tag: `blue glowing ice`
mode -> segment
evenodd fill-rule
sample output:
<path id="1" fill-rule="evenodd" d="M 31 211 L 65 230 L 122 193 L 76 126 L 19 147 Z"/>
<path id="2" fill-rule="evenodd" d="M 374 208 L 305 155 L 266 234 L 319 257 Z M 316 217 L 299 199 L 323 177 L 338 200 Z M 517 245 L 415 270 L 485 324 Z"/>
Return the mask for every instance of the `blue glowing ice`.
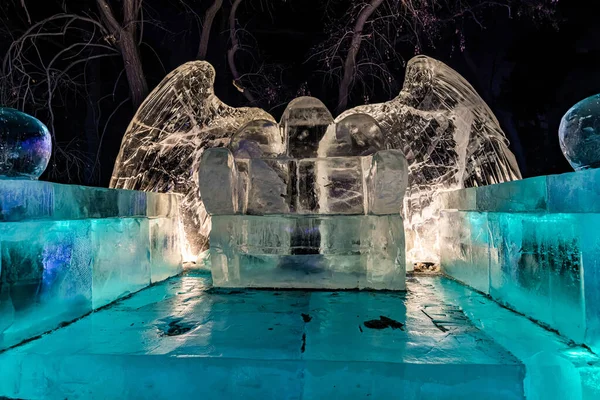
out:
<path id="1" fill-rule="evenodd" d="M 428 282 L 410 281 L 408 293 L 343 291 L 339 292 L 307 291 L 264 291 L 211 289 L 207 275 L 189 274 L 145 290 L 107 309 L 100 311 L 40 339 L 0 355 L 0 365 L 6 365 L 6 372 L 0 382 L 0 396 L 42 399 L 85 398 L 89 399 L 118 398 L 288 399 L 293 400 L 330 398 L 365 399 L 405 398 L 418 400 L 437 399 L 457 400 L 467 397 L 492 400 L 523 399 L 524 366 L 521 362 L 468 320 L 462 311 L 437 294 Z M 380 321 L 382 317 L 395 322 L 396 329 L 369 325 L 373 320 Z"/>

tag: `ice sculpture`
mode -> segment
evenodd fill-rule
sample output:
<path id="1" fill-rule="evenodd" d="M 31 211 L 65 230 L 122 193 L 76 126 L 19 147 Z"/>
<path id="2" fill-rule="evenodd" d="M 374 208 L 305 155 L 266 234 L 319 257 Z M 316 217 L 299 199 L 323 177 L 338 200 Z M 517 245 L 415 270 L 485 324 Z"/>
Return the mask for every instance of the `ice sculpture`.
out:
<path id="1" fill-rule="evenodd" d="M 52 144 L 50 133 L 45 125 L 34 117 L 14 109 L 0 107 L 0 178 L 15 178 L 36 179 L 45 171 L 50 159 Z"/>
<path id="2" fill-rule="evenodd" d="M 439 193 L 464 187 L 481 186 L 519 179 L 521 175 L 514 156 L 508 148 L 508 142 L 493 113 L 468 82 L 458 73 L 440 61 L 424 56 L 416 56 L 408 62 L 403 89 L 395 99 L 385 103 L 360 106 L 345 112 L 336 118 L 336 123 L 357 112 L 371 115 L 383 129 L 387 145 L 403 151 L 409 163 L 409 188 L 405 198 L 404 216 L 407 235 L 408 261 L 439 261 L 439 244 L 437 223 L 440 208 Z"/>
<path id="3" fill-rule="evenodd" d="M 385 150 L 382 129 L 367 115 L 355 114 L 335 124 L 328 110 L 319 100 L 302 96 L 289 104 L 279 125 L 263 120 L 250 121 L 234 135 L 228 148 L 215 148 L 204 151 L 199 173 L 200 190 L 213 224 L 210 236 L 213 285 L 229 287 L 360 288 L 403 290 L 405 286 L 405 262 L 403 225 L 400 213 L 408 180 L 406 159 L 400 150 Z M 333 132 L 333 139 L 323 140 L 327 132 Z"/>
<path id="4" fill-rule="evenodd" d="M 576 171 L 591 168 L 596 168 L 600 167 L 600 94 L 586 98 L 579 102 L 569 109 L 562 119 L 559 128 L 559 135 L 560 145 L 563 153 L 571 165 Z"/>
<path id="5" fill-rule="evenodd" d="M 195 61 L 184 64 L 166 76 L 141 105 L 125 133 L 109 187 L 158 192 L 173 192 L 182 194 L 181 210 L 186 239 L 186 258 L 190 259 L 206 248 L 210 222 L 199 194 L 197 175 L 202 152 L 207 148 L 227 145 L 233 133 L 248 121 L 259 119 L 274 121 L 268 113 L 256 108 L 234 108 L 226 105 L 215 96 L 213 89 L 215 71 L 209 63 L 202 61 Z"/>
<path id="6" fill-rule="evenodd" d="M 182 193 L 185 197 L 182 203 L 188 241 L 194 255 L 206 247 L 210 224 L 199 194 L 196 179 L 201 155 L 205 148 L 224 146 L 238 128 L 250 121 L 254 121 L 230 148 L 236 160 L 264 153 L 267 157 L 280 155 L 288 137 L 295 138 L 286 149 L 292 157 L 313 157 L 316 150 L 320 157 L 342 154 L 357 157 L 382 148 L 402 150 L 408 160 L 410 189 L 406 197 L 404 211 L 410 261 L 438 261 L 438 235 L 435 225 L 439 212 L 438 193 L 463 187 L 487 185 L 521 178 L 514 156 L 508 149 L 508 143 L 494 115 L 464 78 L 443 63 L 424 56 L 418 56 L 409 61 L 404 86 L 398 97 L 386 103 L 362 106 L 347 111 L 336 118 L 337 125 L 332 125 L 330 112 L 315 99 L 299 98 L 291 103 L 282 122 L 283 137 L 271 116 L 262 110 L 227 107 L 213 94 L 214 69 L 206 62 L 194 62 L 183 65 L 168 76 L 141 106 L 124 137 L 111 182 L 111 187 Z M 281 195 L 289 183 L 280 179 L 269 195 L 267 191 L 248 192 L 250 212 L 270 202 L 282 209 L 289 206 L 311 210 L 315 199 L 312 193 L 302 193 L 301 201 L 284 204 Z M 285 176 L 287 165 L 273 161 L 253 165 L 256 171 L 261 167 L 265 175 L 257 174 L 250 189 L 273 183 L 275 176 Z M 305 184 L 325 170 L 338 167 L 306 164 L 299 165 L 298 189 L 304 190 Z M 320 121 L 308 130 L 295 123 L 308 117 L 316 118 Z M 261 136 L 263 141 L 246 140 L 261 130 L 271 132 Z M 236 162 L 240 175 L 245 174 L 245 163 Z"/>

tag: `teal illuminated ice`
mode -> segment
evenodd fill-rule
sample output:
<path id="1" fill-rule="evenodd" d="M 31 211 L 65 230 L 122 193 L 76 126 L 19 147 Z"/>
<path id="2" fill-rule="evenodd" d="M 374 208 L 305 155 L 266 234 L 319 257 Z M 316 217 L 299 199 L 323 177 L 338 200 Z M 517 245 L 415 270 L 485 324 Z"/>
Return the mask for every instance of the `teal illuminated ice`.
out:
<path id="1" fill-rule="evenodd" d="M 331 398 L 356 399 L 405 398 L 419 400 L 439 399 L 456 400 L 466 398 L 497 400 L 523 400 L 525 368 L 519 360 L 470 322 L 461 309 L 452 305 L 432 287 L 430 280 L 408 282 L 408 293 L 349 291 L 332 292 L 312 291 L 263 291 L 214 289 L 207 276 L 189 274 L 155 286 L 40 339 L 0 355 L 0 365 L 5 366 L 0 384 L 0 396 L 48 400 L 70 398 L 125 398 L 282 399 L 299 400 Z M 393 326 L 379 326 L 382 318 Z M 520 334 L 528 337 L 532 332 L 525 331 Z"/>
<path id="2" fill-rule="evenodd" d="M 178 211 L 178 197 L 174 195 L 94 188 L 35 181 L 0 179 L 0 350 L 56 327 L 61 323 L 70 321 L 113 301 L 180 272 L 182 267 L 181 229 Z"/>
<path id="3" fill-rule="evenodd" d="M 200 189 L 204 204 L 212 219 L 210 238 L 213 280 L 216 286 L 229 287 L 327 288 L 362 288 L 403 290 L 405 286 L 405 243 L 401 210 L 408 179 L 406 158 L 399 150 L 386 150 L 383 132 L 374 119 L 366 115 L 354 114 L 335 124 L 328 110 L 315 98 L 303 97 L 290 102 L 279 125 L 265 120 L 250 121 L 234 135 L 228 148 L 207 149 L 203 154 L 199 174 Z"/>
<path id="4" fill-rule="evenodd" d="M 600 394 L 600 369 L 597 356 L 464 286 L 443 277 L 411 277 L 407 283 L 407 292 L 227 290 L 212 287 L 209 275 L 189 273 L 153 286 L 41 338 L 0 354 L 0 397 L 52 400 L 126 398 L 178 399 L 183 398 L 224 399 L 370 399 L 457 400 L 467 398 L 493 400 L 596 400 Z"/>
<path id="5" fill-rule="evenodd" d="M 0 178 L 14 178 L 37 179 L 45 170 L 50 159 L 52 145 L 50 133 L 45 125 L 34 117 L 14 109 L 0 107 Z"/>
<path id="6" fill-rule="evenodd" d="M 600 349 L 600 237 L 598 230 L 600 224 L 600 170 L 591 169 L 562 175 L 538 177 L 495 185 L 447 193 L 442 201 L 448 209 L 443 212 L 442 225 L 441 267 L 445 273 L 479 290 L 489 294 L 496 300 L 556 330 L 578 343 L 584 343 L 596 350 Z"/>

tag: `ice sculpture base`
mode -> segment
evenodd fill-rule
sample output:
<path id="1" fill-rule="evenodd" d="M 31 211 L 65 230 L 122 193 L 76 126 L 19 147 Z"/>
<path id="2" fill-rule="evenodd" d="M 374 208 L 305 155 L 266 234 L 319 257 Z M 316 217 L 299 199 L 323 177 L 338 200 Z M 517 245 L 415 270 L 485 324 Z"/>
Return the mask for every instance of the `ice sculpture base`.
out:
<path id="1" fill-rule="evenodd" d="M 442 200 L 446 210 L 442 212 L 441 229 L 441 268 L 444 273 L 492 297 L 499 302 L 558 331 L 577 343 L 584 343 L 596 351 L 600 351 L 600 232 L 600 169 L 550 176 L 542 176 L 523 180 L 447 193 Z"/>
<path id="2" fill-rule="evenodd" d="M 211 252 L 211 267 L 214 286 L 220 287 L 237 287 L 341 289 L 405 290 L 405 247 L 402 219 L 400 215 L 353 215 L 349 216 L 335 215 L 285 215 L 263 216 L 239 215 L 214 215 L 212 219 L 212 228 L 210 236 Z"/>
<path id="3" fill-rule="evenodd" d="M 114 190 L 22 180 L 0 180 L 0 351 L 6 348 L 57 327 L 149 285 L 182 272 L 182 242 L 178 204 L 178 195 L 139 192 L 126 190 Z"/>

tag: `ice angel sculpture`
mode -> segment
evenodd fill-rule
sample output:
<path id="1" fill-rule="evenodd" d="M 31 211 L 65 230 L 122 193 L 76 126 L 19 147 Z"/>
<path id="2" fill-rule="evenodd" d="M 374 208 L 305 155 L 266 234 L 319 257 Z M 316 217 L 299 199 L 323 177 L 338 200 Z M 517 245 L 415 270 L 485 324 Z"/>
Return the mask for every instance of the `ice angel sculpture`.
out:
<path id="1" fill-rule="evenodd" d="M 465 187 L 479 186 L 520 179 L 520 173 L 514 157 L 508 148 L 508 142 L 492 112 L 466 80 L 445 64 L 423 55 L 409 60 L 403 89 L 397 97 L 386 103 L 360 106 L 345 112 L 336 118 L 335 129 L 323 125 L 310 131 L 299 129 L 294 120 L 300 121 L 314 99 L 300 98 L 291 103 L 299 106 L 285 123 L 288 135 L 300 138 L 289 150 L 302 156 L 315 151 L 314 139 L 323 134 L 317 152 L 326 152 L 317 156 L 335 156 L 337 152 L 352 148 L 356 156 L 369 151 L 369 146 L 380 146 L 401 150 L 409 162 L 409 189 L 405 197 L 404 216 L 407 238 L 408 259 L 412 261 L 438 261 L 438 240 L 436 223 L 440 208 L 437 193 Z M 231 151 L 248 153 L 248 158 L 270 147 L 249 139 L 257 129 L 256 120 L 263 120 L 264 125 L 275 122 L 267 112 L 253 108 L 232 108 L 222 103 L 213 93 L 214 70 L 208 63 L 198 61 L 183 65 L 167 76 L 140 107 L 125 135 L 111 181 L 111 187 L 182 193 L 185 197 L 182 203 L 187 239 L 194 254 L 206 247 L 210 224 L 199 194 L 196 178 L 201 155 L 205 148 L 226 146 L 236 130 L 253 120 Z M 365 114 L 373 118 L 381 128 L 384 136 L 378 137 L 377 128 L 364 129 Z M 251 197 L 256 203 L 272 201 L 288 187 L 282 182 L 280 187 L 274 187 L 271 200 Z M 318 113 L 319 118 L 332 118 L 325 109 Z M 277 140 L 277 127 L 271 127 L 271 140 Z M 271 173 L 282 174 L 283 165 L 270 169 Z M 303 207 L 313 207 L 308 196 Z M 363 117 L 347 118 L 360 113 Z"/>
<path id="2" fill-rule="evenodd" d="M 204 149 L 228 144 L 232 134 L 240 127 L 250 120 L 262 119 L 273 121 L 272 116 L 263 110 L 255 108 L 233 108 L 223 103 L 215 96 L 213 86 L 216 72 L 208 62 L 194 61 L 182 65 L 165 77 L 141 105 L 125 133 L 115 165 L 110 186 L 116 188 L 160 192 L 174 192 L 184 195 L 181 203 L 188 259 L 209 247 L 207 237 L 210 230 L 210 222 L 200 197 L 197 179 L 200 159 Z"/>

